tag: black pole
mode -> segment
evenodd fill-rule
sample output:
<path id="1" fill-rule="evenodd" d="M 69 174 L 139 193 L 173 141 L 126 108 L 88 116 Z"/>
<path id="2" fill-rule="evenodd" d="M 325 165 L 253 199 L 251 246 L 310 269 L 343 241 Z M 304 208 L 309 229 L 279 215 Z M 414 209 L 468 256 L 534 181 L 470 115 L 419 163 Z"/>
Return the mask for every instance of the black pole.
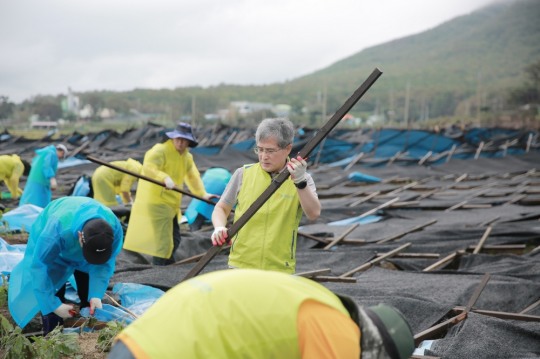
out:
<path id="1" fill-rule="evenodd" d="M 380 70 L 375 68 L 370 75 L 351 96 L 317 132 L 304 146 L 297 154 L 303 158 L 307 158 L 313 150 L 331 131 L 352 108 L 369 89 L 382 74 Z M 267 188 L 252 204 L 243 215 L 234 222 L 228 230 L 228 237 L 232 238 L 262 206 L 283 183 L 288 178 L 290 174 L 285 168 L 271 183 Z M 221 246 L 213 246 L 205 254 L 182 280 L 189 279 L 199 274 L 204 268 L 221 250 Z"/>
<path id="2" fill-rule="evenodd" d="M 107 162 L 91 156 L 86 155 L 86 159 L 92 162 L 109 167 L 120 172 L 122 172 L 132 176 L 152 183 L 162 187 L 166 187 L 165 184 L 152 178 L 146 176 L 129 170 L 124 169 Z M 169 190 L 178 192 L 199 200 L 209 204 L 215 205 L 215 202 L 196 195 L 192 193 L 179 188 L 175 186 L 175 187 Z"/>

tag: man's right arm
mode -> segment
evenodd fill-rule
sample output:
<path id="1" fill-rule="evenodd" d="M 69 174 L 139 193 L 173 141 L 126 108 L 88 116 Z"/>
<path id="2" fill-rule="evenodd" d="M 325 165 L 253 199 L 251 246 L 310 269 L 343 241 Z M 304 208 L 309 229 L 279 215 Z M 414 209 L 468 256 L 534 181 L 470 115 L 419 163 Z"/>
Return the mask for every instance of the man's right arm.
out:
<path id="1" fill-rule="evenodd" d="M 227 239 L 227 225 L 229 216 L 236 201 L 242 179 L 243 172 L 243 168 L 238 168 L 233 174 L 218 202 L 215 206 L 212 215 L 212 223 L 214 227 L 214 231 L 212 235 L 212 241 L 213 245 L 223 245 Z"/>
<path id="2" fill-rule="evenodd" d="M 224 201 L 220 200 L 215 206 L 212 215 L 212 222 L 214 226 L 214 231 L 211 237 L 212 243 L 214 246 L 218 245 L 222 245 L 226 243 L 228 238 L 227 221 L 232 209 L 232 207 L 226 204 Z"/>

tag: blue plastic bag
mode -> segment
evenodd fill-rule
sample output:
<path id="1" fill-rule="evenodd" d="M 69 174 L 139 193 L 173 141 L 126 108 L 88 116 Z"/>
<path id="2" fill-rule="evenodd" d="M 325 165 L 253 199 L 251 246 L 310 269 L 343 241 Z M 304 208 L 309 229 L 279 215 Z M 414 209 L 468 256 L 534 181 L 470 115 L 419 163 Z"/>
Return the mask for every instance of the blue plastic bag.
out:
<path id="1" fill-rule="evenodd" d="M 164 294 L 164 291 L 153 287 L 134 283 L 116 283 L 113 288 L 113 293 L 119 296 L 122 306 L 128 309 L 137 315 L 141 315 L 157 300 Z"/>
<path id="2" fill-rule="evenodd" d="M 129 324 L 135 319 L 132 315 L 121 309 L 108 304 L 103 304 L 101 308 L 97 308 L 95 309 L 93 317 L 101 321 L 105 322 L 114 321 L 123 322 Z M 83 317 L 91 317 L 89 307 L 84 307 L 86 308 L 81 309 L 80 314 Z"/>

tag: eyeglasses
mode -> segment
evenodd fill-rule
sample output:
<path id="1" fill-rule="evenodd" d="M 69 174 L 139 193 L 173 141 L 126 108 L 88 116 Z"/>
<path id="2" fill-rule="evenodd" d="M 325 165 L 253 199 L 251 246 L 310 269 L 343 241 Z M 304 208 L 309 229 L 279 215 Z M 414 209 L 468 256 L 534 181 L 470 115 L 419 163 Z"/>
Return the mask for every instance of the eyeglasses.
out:
<path id="1" fill-rule="evenodd" d="M 274 154 L 281 150 L 283 149 L 281 148 L 276 149 L 270 148 L 254 147 L 254 149 L 253 149 L 256 154 L 265 153 L 269 155 L 270 155 Z"/>

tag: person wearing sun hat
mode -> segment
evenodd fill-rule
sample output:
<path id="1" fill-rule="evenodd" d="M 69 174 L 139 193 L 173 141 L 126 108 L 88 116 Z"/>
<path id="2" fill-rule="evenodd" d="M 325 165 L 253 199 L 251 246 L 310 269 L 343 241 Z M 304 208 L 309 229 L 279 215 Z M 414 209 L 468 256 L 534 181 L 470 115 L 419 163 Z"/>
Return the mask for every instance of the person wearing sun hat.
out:
<path id="1" fill-rule="evenodd" d="M 182 199 L 182 193 L 171 190 L 177 188 L 182 189 L 186 185 L 191 193 L 206 199 L 216 198 L 217 196 L 206 192 L 200 173 L 188 148 L 196 147 L 198 143 L 191 126 L 183 122 L 179 122 L 173 131 L 166 132 L 167 140 L 163 143 L 158 143 L 145 153 L 141 174 L 147 177 L 152 178 L 163 183 L 163 187 L 144 180 L 139 180 L 131 212 L 124 245 L 124 249 L 153 256 L 153 265 L 166 265 L 174 263 L 174 252 L 178 247 L 181 239 L 178 221 L 181 217 L 180 206 Z"/>
<path id="2" fill-rule="evenodd" d="M 62 325 L 65 318 L 72 317 L 75 313 L 74 305 L 66 303 L 64 295 L 66 282 L 74 275 L 80 302 L 79 308 L 89 307 L 92 314 L 95 308 L 102 308 L 101 300 L 105 293 L 110 279 L 114 272 L 116 257 L 121 250 L 123 234 L 120 222 L 110 209 L 93 199 L 86 197 L 69 196 L 52 201 L 38 216 L 31 228 L 27 246 L 23 260 L 14 267 L 9 279 L 8 306 L 13 319 L 22 329 L 40 311 L 42 316 L 44 336 L 58 325 Z"/>
<path id="3" fill-rule="evenodd" d="M 57 144 L 56 146 L 52 145 L 35 150 L 36 155 L 32 161 L 30 172 L 26 184 L 18 205 L 31 204 L 44 208 L 52 199 L 52 191 L 56 190 L 57 186 L 56 173 L 59 160 L 67 157 L 68 153 L 67 147 L 63 144 Z"/>

